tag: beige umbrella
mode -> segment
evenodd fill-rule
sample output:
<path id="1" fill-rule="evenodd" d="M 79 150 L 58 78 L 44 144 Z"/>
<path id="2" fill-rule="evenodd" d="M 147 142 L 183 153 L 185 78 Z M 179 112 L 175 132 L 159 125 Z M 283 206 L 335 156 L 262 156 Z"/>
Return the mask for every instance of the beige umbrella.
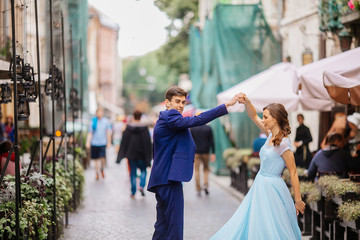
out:
<path id="1" fill-rule="evenodd" d="M 334 105 L 335 101 L 329 95 L 328 90 L 324 87 L 323 78 L 323 74 L 325 71 L 339 75 L 343 74 L 359 67 L 360 65 L 359 58 L 360 60 L 360 47 L 326 58 L 317 61 L 303 66 L 297 69 L 298 75 L 297 82 L 295 82 L 294 91 L 297 92 L 301 89 L 301 93 L 304 99 L 319 99 L 323 102 L 327 102 L 330 104 Z M 352 79 L 356 82 L 357 81 L 359 86 L 359 77 Z M 345 74 L 342 79 L 347 79 L 345 82 L 348 82 L 348 79 Z M 315 110 L 316 104 L 312 104 Z M 338 85 L 336 86 L 344 87 L 344 85 Z M 325 86 L 330 86 L 333 84 L 329 84 Z"/>
<path id="2" fill-rule="evenodd" d="M 253 76 L 226 90 L 217 95 L 218 103 L 220 104 L 225 103 L 231 99 L 236 94 L 243 91 L 251 100 L 257 112 L 262 112 L 265 106 L 272 102 L 277 102 L 283 104 L 288 111 L 295 110 L 298 108 L 300 97 L 292 91 L 293 83 L 297 77 L 296 74 L 296 68 L 291 63 L 283 62 L 272 66 L 268 69 Z M 230 112 L 246 111 L 243 104 L 237 104 L 229 108 Z"/>
<path id="3" fill-rule="evenodd" d="M 345 104 L 350 104 L 356 106 L 360 106 L 360 64 L 354 68 L 348 69 L 349 70 L 335 71 L 325 70 L 323 74 L 323 84 L 331 98 L 340 103 Z"/>

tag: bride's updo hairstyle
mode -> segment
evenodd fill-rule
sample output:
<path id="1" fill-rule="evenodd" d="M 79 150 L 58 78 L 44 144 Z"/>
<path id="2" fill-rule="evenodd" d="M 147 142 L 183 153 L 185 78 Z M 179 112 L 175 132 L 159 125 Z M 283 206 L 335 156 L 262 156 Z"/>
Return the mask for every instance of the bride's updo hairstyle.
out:
<path id="1" fill-rule="evenodd" d="M 284 137 L 288 136 L 291 132 L 291 127 L 290 129 L 288 118 L 288 114 L 285 108 L 282 104 L 278 103 L 272 103 L 263 108 L 263 111 L 267 109 L 272 117 L 275 118 L 280 128 L 280 130 L 273 140 L 274 147 L 275 146 L 279 146 L 283 138 Z"/>

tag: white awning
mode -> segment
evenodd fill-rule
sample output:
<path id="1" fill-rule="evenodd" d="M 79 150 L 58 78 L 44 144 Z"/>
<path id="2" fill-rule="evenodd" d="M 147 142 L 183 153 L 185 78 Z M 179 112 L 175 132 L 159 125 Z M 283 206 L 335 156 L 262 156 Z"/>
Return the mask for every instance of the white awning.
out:
<path id="1" fill-rule="evenodd" d="M 99 105 L 100 105 L 106 109 L 116 114 L 125 114 L 123 109 L 114 104 L 104 100 L 100 100 L 102 101 L 99 101 Z"/>
<path id="2" fill-rule="evenodd" d="M 292 91 L 293 83 L 297 78 L 296 69 L 291 63 L 285 62 L 277 64 L 262 72 L 218 94 L 217 97 L 219 104 L 225 103 L 231 99 L 236 93 L 243 92 L 248 96 L 255 108 L 257 112 L 262 112 L 264 107 L 270 103 L 276 102 L 283 104 L 288 111 L 295 110 L 298 108 L 300 97 Z M 244 104 L 235 104 L 234 106 L 229 108 L 229 111 L 236 112 L 245 110 Z"/>
<path id="3" fill-rule="evenodd" d="M 324 71 L 323 84 L 331 98 L 340 103 L 345 104 L 351 104 L 355 106 L 360 106 L 360 62 L 359 65 L 354 68 L 348 70 L 334 71 Z"/>
<path id="4" fill-rule="evenodd" d="M 333 106 L 335 103 L 331 98 L 328 93 L 328 92 L 324 86 L 323 79 L 323 72 L 343 73 L 350 70 L 360 66 L 360 47 L 355 49 L 354 49 L 326 58 L 320 60 L 303 66 L 297 69 L 298 77 L 297 82 L 295 82 L 294 88 L 294 92 L 298 92 L 301 88 L 302 96 L 305 98 L 313 98 L 331 102 Z"/>

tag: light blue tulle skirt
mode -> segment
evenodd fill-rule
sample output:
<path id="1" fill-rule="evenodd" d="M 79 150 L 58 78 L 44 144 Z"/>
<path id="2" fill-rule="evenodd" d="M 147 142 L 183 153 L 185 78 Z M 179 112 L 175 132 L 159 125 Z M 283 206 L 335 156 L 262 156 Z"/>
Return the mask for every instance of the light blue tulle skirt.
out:
<path id="1" fill-rule="evenodd" d="M 284 240 L 301 239 L 301 233 L 298 225 L 295 206 L 293 200 L 287 187 L 283 180 L 278 176 L 267 176 L 260 172 L 257 175 L 251 188 L 241 204 L 235 213 L 231 218 L 210 240 L 247 240 L 245 239 L 254 240 Z"/>

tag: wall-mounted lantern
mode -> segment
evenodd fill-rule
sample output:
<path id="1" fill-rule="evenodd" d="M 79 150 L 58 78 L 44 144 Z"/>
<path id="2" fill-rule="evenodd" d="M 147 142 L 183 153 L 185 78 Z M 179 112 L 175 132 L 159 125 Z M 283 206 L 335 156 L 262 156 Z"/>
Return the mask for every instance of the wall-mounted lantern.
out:
<path id="1" fill-rule="evenodd" d="M 351 46 L 352 40 L 352 35 L 344 28 L 339 34 L 340 47 L 342 51 L 343 52 L 349 50 Z"/>
<path id="2" fill-rule="evenodd" d="M 310 48 L 305 48 L 304 52 L 302 54 L 302 61 L 303 65 L 305 65 L 313 62 L 313 54 Z"/>
<path id="3" fill-rule="evenodd" d="M 1 84 L 1 94 L 0 92 L 1 96 L 0 103 L 7 103 L 12 101 L 12 94 L 11 89 L 8 83 L 3 83 L 5 84 Z"/>
<path id="4" fill-rule="evenodd" d="M 26 94 L 19 94 L 18 99 L 18 119 L 19 121 L 24 120 L 28 120 L 28 119 L 30 115 L 29 103 L 25 95 Z"/>
<path id="5" fill-rule="evenodd" d="M 21 80 L 22 78 L 22 73 L 24 65 L 24 61 L 18 54 L 15 59 L 16 65 L 17 80 Z M 14 80 L 13 69 L 14 60 L 12 58 L 10 61 L 9 71 L 9 75 L 12 80 Z"/>
<path id="6" fill-rule="evenodd" d="M 26 97 L 29 102 L 35 102 L 37 97 L 37 91 L 35 83 L 34 85 L 28 86 L 23 87 L 25 88 L 25 93 Z"/>
<path id="7" fill-rule="evenodd" d="M 21 83 L 23 86 L 27 86 L 34 85 L 35 83 L 34 70 L 32 66 L 28 63 L 27 63 L 23 66 L 22 71 L 22 76 Z"/>
<path id="8" fill-rule="evenodd" d="M 53 79 L 51 75 L 50 74 L 48 79 L 46 79 L 45 84 L 45 88 L 44 90 L 46 95 L 51 95 L 52 93 L 52 89 Z"/>

